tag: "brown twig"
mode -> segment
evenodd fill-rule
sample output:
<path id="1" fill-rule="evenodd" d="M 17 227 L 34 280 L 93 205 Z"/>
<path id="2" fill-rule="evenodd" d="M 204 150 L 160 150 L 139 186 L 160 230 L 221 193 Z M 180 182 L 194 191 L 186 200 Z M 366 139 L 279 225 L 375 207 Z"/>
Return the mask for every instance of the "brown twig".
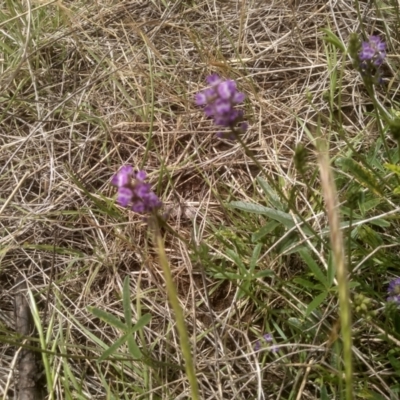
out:
<path id="1" fill-rule="evenodd" d="M 34 352 L 26 348 L 22 348 L 19 355 L 18 366 L 18 393 L 16 399 L 19 400 L 37 400 L 41 398 L 36 384 L 37 376 L 37 368 L 35 354 Z M 27 289 L 26 284 L 22 279 L 18 285 L 18 290 L 15 296 L 14 311 L 15 309 L 15 322 L 16 332 L 23 337 L 31 336 L 34 331 L 33 321 L 29 305 L 26 299 L 26 293 Z"/>

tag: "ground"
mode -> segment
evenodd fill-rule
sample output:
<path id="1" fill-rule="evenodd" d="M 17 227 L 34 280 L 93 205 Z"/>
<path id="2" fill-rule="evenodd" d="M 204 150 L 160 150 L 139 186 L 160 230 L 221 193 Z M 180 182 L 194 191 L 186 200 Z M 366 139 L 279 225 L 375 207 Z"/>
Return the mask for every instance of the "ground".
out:
<path id="1" fill-rule="evenodd" d="M 365 178 L 360 169 L 342 160 L 348 157 L 363 165 L 364 155 L 375 171 L 384 171 L 383 162 L 397 164 L 397 143 L 387 133 L 387 141 L 380 141 L 379 118 L 373 115 L 374 105 L 350 56 L 326 39 L 328 28 L 345 47 L 353 31 L 365 39 L 372 34 L 386 36 L 392 54 L 382 68 L 386 89 L 376 86 L 377 98 L 389 109 L 396 101 L 397 4 L 388 2 L 243 0 L 239 1 L 30 1 L 18 3 L 9 0 L 0 5 L 0 118 L 0 394 L 11 400 L 18 386 L 16 368 L 19 338 L 15 333 L 14 303 L 17 282 L 25 281 L 32 295 L 29 304 L 36 320 L 36 339 L 31 344 L 38 354 L 38 367 L 43 372 L 37 384 L 46 388 L 48 399 L 193 399 L 175 315 L 171 305 L 153 229 L 147 219 L 115 204 L 116 189 L 109 182 L 123 164 L 146 170 L 153 188 L 165 205 L 161 211 L 170 227 L 160 226 L 166 255 L 186 323 L 201 399 L 343 399 L 343 350 L 340 335 L 340 313 L 329 236 L 329 223 L 321 187 L 315 139 L 318 131 L 327 139 L 341 206 L 341 218 L 349 224 L 344 231 L 353 313 L 352 346 L 355 399 L 395 399 L 398 393 L 400 331 L 384 311 L 387 281 L 399 274 L 397 204 L 386 180 L 381 192 Z M 206 87 L 206 77 L 213 73 L 235 81 L 246 97 L 244 108 L 249 127 L 241 142 L 216 138 L 218 129 L 194 102 L 195 94 Z M 126 324 L 126 292 L 133 324 L 148 313 L 152 319 L 133 334 L 143 356 L 136 360 L 126 342 L 99 363 L 98 358 L 126 332 L 90 307 L 107 312 Z M 353 213 L 346 202 L 355 190 L 367 200 Z M 302 144 L 308 167 L 303 172 L 296 164 L 296 152 Z M 265 333 L 273 333 L 273 347 L 261 339 Z M 367 310 L 355 307 L 365 302 Z"/>

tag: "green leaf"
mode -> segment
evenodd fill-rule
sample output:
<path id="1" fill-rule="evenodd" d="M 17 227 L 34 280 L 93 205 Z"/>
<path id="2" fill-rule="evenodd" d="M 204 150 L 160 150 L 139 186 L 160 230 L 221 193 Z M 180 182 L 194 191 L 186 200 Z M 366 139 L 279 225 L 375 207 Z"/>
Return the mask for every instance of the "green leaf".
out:
<path id="1" fill-rule="evenodd" d="M 321 390 L 321 400 L 329 400 L 329 398 L 327 390 L 325 386 L 326 385 L 322 385 Z"/>
<path id="2" fill-rule="evenodd" d="M 302 330 L 302 327 L 303 323 L 300 319 L 293 317 L 289 317 L 287 321 L 290 325 L 300 330 Z"/>
<path id="3" fill-rule="evenodd" d="M 272 319 L 271 321 L 273 325 L 274 329 L 281 338 L 285 341 L 289 340 L 288 339 L 284 332 L 281 328 L 281 327 L 280 323 L 278 323 Z"/>
<path id="4" fill-rule="evenodd" d="M 130 302 L 130 283 L 129 276 L 127 275 L 124 280 L 123 289 L 123 306 L 125 319 L 125 323 L 128 329 L 130 329 L 132 325 L 131 300 Z"/>
<path id="5" fill-rule="evenodd" d="M 374 198 L 376 199 L 371 199 L 364 202 L 363 201 L 361 205 L 360 203 L 360 211 L 363 213 L 365 213 L 375 208 L 381 203 L 381 199 Z"/>
<path id="6" fill-rule="evenodd" d="M 262 246 L 262 244 L 257 244 L 254 249 L 250 260 L 249 271 L 252 272 L 253 272 L 256 266 L 261 252 Z"/>
<path id="7" fill-rule="evenodd" d="M 279 210 L 283 210 L 284 208 L 283 204 L 281 202 L 279 197 L 273 188 L 263 179 L 259 177 L 256 178 L 256 179 L 260 186 L 267 197 L 268 202 L 274 207 Z"/>
<path id="8" fill-rule="evenodd" d="M 240 286 L 237 295 L 237 300 L 238 300 L 244 297 L 249 294 L 251 285 L 251 281 L 249 280 L 245 281 L 243 281 Z"/>
<path id="9" fill-rule="evenodd" d="M 138 359 L 139 359 L 142 357 L 142 353 L 139 348 L 133 336 L 134 335 L 129 335 L 128 338 L 127 343 L 128 341 L 128 347 L 129 351 L 133 358 Z"/>
<path id="10" fill-rule="evenodd" d="M 308 306 L 306 310 L 305 316 L 307 317 L 317 308 L 324 302 L 328 294 L 327 292 L 324 292 L 314 298 Z"/>
<path id="11" fill-rule="evenodd" d="M 262 278 L 266 277 L 275 276 L 275 274 L 272 270 L 266 269 L 268 270 L 263 270 L 258 272 L 254 275 L 256 279 L 257 278 Z"/>
<path id="12" fill-rule="evenodd" d="M 297 252 L 303 248 L 304 248 L 303 240 L 296 235 L 296 234 L 286 236 L 282 241 L 281 239 L 279 249 L 280 254 L 284 254 L 287 256 L 289 255 L 299 253 Z"/>
<path id="13" fill-rule="evenodd" d="M 151 314 L 144 314 L 138 321 L 134 326 L 112 345 L 107 349 L 103 353 L 98 360 L 99 362 L 104 360 L 110 356 L 124 343 L 128 340 L 128 347 L 130 352 L 134 358 L 141 358 L 142 354 L 135 341 L 132 334 L 145 326 L 151 319 Z M 126 326 L 124 324 L 124 330 L 126 330 Z"/>
<path id="14" fill-rule="evenodd" d="M 135 332 L 141 329 L 150 322 L 151 318 L 152 318 L 151 314 L 144 314 L 136 323 L 132 328 L 131 333 Z"/>
<path id="15" fill-rule="evenodd" d="M 327 280 L 328 286 L 329 288 L 332 286 L 334 279 L 336 271 L 334 263 L 333 255 L 332 251 L 329 252 L 328 261 Z"/>
<path id="16" fill-rule="evenodd" d="M 237 265 L 242 273 L 246 273 L 247 271 L 245 266 L 241 259 L 237 253 L 230 249 L 226 249 L 225 252 L 228 257 Z"/>
<path id="17" fill-rule="evenodd" d="M 238 280 L 243 278 L 243 275 L 242 275 L 235 273 L 227 272 L 223 271 L 225 272 L 218 272 L 214 274 L 213 275 L 214 279 L 225 279 L 234 280 Z"/>
<path id="18" fill-rule="evenodd" d="M 98 309 L 94 307 L 88 306 L 88 310 L 94 315 L 98 318 L 110 325 L 115 327 L 123 331 L 127 331 L 127 326 L 121 321 L 113 315 L 105 311 Z"/>
<path id="19" fill-rule="evenodd" d="M 346 52 L 346 48 L 345 46 L 338 36 L 336 36 L 333 32 L 326 28 L 322 28 L 321 30 L 327 35 L 323 37 L 323 40 L 332 44 L 344 53 Z"/>
<path id="20" fill-rule="evenodd" d="M 349 289 L 353 289 L 359 287 L 360 285 L 360 283 L 358 282 L 352 281 L 348 283 L 348 285 Z"/>
<path id="21" fill-rule="evenodd" d="M 308 266 L 315 277 L 320 282 L 326 287 L 328 287 L 328 283 L 324 274 L 312 257 L 310 253 L 307 249 L 304 248 L 298 251 L 298 252 L 303 260 Z"/>
<path id="22" fill-rule="evenodd" d="M 301 278 L 294 278 L 293 281 L 295 283 L 306 288 L 314 289 L 316 285 L 313 283 L 305 279 Z"/>
<path id="23" fill-rule="evenodd" d="M 252 242 L 254 243 L 260 241 L 267 235 L 273 231 L 274 231 L 274 229 L 280 225 L 280 223 L 276 221 L 269 221 L 269 222 L 256 232 L 252 234 Z"/>
<path id="24" fill-rule="evenodd" d="M 391 226 L 390 222 L 387 221 L 383 219 L 379 218 L 380 219 L 376 219 L 369 221 L 369 223 L 377 226 L 386 228 Z"/>
<path id="25" fill-rule="evenodd" d="M 348 284 L 349 289 L 353 289 L 359 287 L 360 285 L 360 283 L 354 281 L 350 281 Z M 334 285 L 336 286 L 333 286 L 329 289 L 331 293 L 332 292 L 337 293 L 338 291 L 338 286 Z"/>
<path id="26" fill-rule="evenodd" d="M 98 361 L 99 362 L 103 361 L 109 357 L 114 353 L 115 353 L 118 348 L 123 344 L 125 343 L 125 342 L 128 338 L 129 333 L 128 333 L 124 335 L 114 343 L 109 348 L 105 350 L 99 358 Z"/>
<path id="27" fill-rule="evenodd" d="M 235 201 L 228 204 L 230 207 L 253 213 L 264 215 L 268 216 L 268 217 L 281 223 L 288 229 L 292 228 L 295 224 L 291 215 L 287 213 L 253 203 L 248 203 L 240 201 Z"/>

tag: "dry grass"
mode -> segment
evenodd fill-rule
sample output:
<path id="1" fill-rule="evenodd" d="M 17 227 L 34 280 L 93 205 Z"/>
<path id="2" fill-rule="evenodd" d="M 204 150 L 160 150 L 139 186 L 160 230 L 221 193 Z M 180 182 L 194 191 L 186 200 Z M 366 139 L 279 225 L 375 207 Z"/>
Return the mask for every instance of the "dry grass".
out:
<path id="1" fill-rule="evenodd" d="M 13 331 L 12 307 L 15 281 L 25 277 L 38 302 L 48 340 L 54 378 L 54 398 L 77 398 L 106 399 L 108 390 L 118 398 L 157 399 L 189 399 L 188 383 L 184 371 L 174 321 L 166 295 L 163 276 L 141 217 L 114 207 L 110 178 L 122 163 L 145 167 L 171 215 L 169 222 L 180 235 L 198 246 L 204 240 L 213 256 L 225 252 L 218 236 L 225 227 L 233 227 L 238 238 L 248 230 L 221 204 L 230 199 L 251 201 L 259 192 L 252 186 L 257 169 L 238 144 L 218 141 L 213 126 L 193 104 L 193 94 L 204 86 L 204 77 L 212 72 L 236 79 L 241 90 L 246 92 L 250 129 L 243 139 L 269 174 L 279 179 L 285 194 L 298 184 L 293 164 L 294 144 L 309 143 L 299 118 L 314 126 L 316 112 L 329 108 L 323 96 L 330 88 L 330 70 L 320 28 L 330 27 L 347 42 L 348 35 L 360 25 L 351 1 L 231 1 L 167 2 L 149 1 L 118 1 L 30 3 L 31 9 L 10 10 L 11 1 L 3 6 L 0 27 L 7 48 L 0 52 L 1 84 L 0 169 L 0 269 L 2 330 Z M 274 282 L 266 282 L 248 299 L 236 300 L 237 287 L 231 282 L 207 277 L 204 283 L 191 251 L 178 238 L 166 235 L 166 248 L 193 345 L 198 380 L 203 399 L 275 399 L 293 392 L 297 398 L 316 399 L 316 387 L 308 379 L 316 364 L 324 367 L 328 336 L 307 344 L 288 345 L 291 361 L 284 357 L 266 357 L 260 365 L 253 345 L 272 309 L 302 310 L 303 300 L 290 292 L 274 290 Z M 151 366 L 139 362 L 95 361 L 104 349 L 96 337 L 109 346 L 121 333 L 93 317 L 86 308 L 93 305 L 123 318 L 121 295 L 124 276 L 130 276 L 134 320 L 147 311 L 154 317 L 137 340 L 152 357 Z M 343 80 L 344 106 L 349 108 L 343 125 L 351 138 L 371 129 L 360 112 L 367 101 L 356 84 L 357 72 L 347 69 Z M 0 391 L 5 398 L 12 398 L 14 349 L 5 343 L 0 348 Z M 295 276 L 301 266 L 293 266 L 289 259 L 271 254 L 261 260 L 265 268 L 275 270 L 282 279 Z M 316 212 L 304 190 L 295 201 L 319 232 L 327 225 L 322 212 Z M 317 326 L 317 331 L 333 329 L 333 303 Z M 365 8 L 365 16 L 374 24 L 373 12 Z M 341 142 L 335 137 L 333 146 L 340 152 Z M 306 92 L 311 93 L 315 109 L 309 104 Z M 384 367 L 378 363 L 370 367 L 380 372 Z M 10 379 L 8 396 L 3 392 Z"/>

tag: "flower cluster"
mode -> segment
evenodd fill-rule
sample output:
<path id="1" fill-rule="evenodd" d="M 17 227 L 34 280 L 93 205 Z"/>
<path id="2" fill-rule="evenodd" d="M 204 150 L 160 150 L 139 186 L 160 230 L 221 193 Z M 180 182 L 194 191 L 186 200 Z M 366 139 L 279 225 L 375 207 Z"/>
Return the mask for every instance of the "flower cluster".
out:
<path id="1" fill-rule="evenodd" d="M 399 306 L 400 304 L 400 278 L 394 278 L 389 284 L 388 288 L 388 292 L 389 296 L 387 297 L 387 301 L 397 303 Z"/>
<path id="2" fill-rule="evenodd" d="M 141 213 L 150 212 L 162 206 L 162 203 L 154 192 L 152 192 L 150 184 L 144 182 L 146 178 L 146 172 L 142 170 L 135 173 L 132 166 L 124 166 L 112 177 L 111 184 L 118 188 L 117 203 L 123 207 L 131 206 L 131 208 L 134 212 Z"/>
<path id="3" fill-rule="evenodd" d="M 371 62 L 378 68 L 383 62 L 386 56 L 386 43 L 381 40 L 378 36 L 370 36 L 369 41 L 361 43 L 361 50 L 359 54 L 359 58 L 362 63 Z"/>
<path id="4" fill-rule="evenodd" d="M 219 137 L 232 137 L 236 134 L 245 132 L 247 129 L 247 123 L 243 122 L 243 111 L 235 108 L 236 106 L 244 101 L 245 95 L 237 90 L 236 82 L 232 80 L 223 80 L 218 75 L 214 74 L 207 77 L 207 82 L 210 86 L 210 87 L 196 94 L 195 100 L 197 105 L 204 106 L 204 110 L 206 117 L 213 118 L 215 125 L 231 129 L 232 133 L 227 135 L 221 132 L 217 133 Z"/>
<path id="5" fill-rule="evenodd" d="M 383 63 L 386 56 L 386 43 L 377 36 L 370 36 L 369 40 L 361 43 L 361 49 L 358 55 L 358 62 L 360 71 L 365 78 L 372 81 L 370 83 L 378 84 L 382 83 L 382 80 L 379 68 Z"/>
<path id="6" fill-rule="evenodd" d="M 275 353 L 279 351 L 278 347 L 274 345 L 271 346 L 268 344 L 273 343 L 273 337 L 271 333 L 267 333 L 269 334 L 264 334 L 262 338 L 255 343 L 254 350 L 256 351 L 260 350 L 263 346 L 267 345 L 268 349 L 273 352 Z"/>

